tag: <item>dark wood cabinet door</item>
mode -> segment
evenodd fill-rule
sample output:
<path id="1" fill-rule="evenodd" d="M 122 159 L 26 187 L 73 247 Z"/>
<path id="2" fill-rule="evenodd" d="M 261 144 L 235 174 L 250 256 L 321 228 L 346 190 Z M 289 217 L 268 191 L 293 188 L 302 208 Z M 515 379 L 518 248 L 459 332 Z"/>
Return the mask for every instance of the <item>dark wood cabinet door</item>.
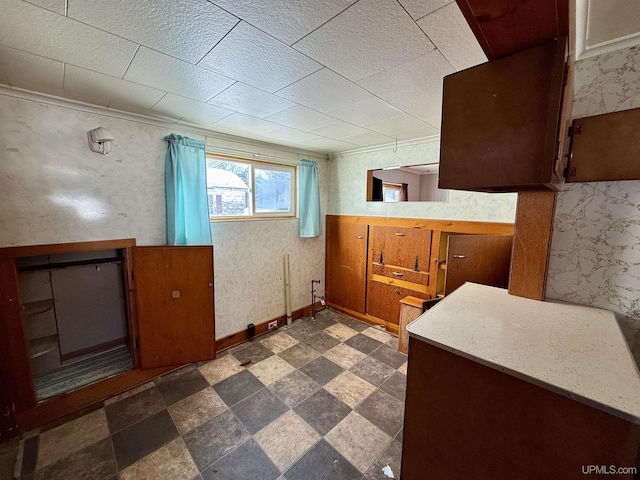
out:
<path id="1" fill-rule="evenodd" d="M 364 314 L 365 310 L 366 278 L 368 233 L 368 224 L 349 223 L 332 220 L 327 222 L 326 275 L 326 293 L 327 301 L 331 304 L 339 306 Z"/>
<path id="2" fill-rule="evenodd" d="M 367 314 L 385 321 L 392 324 L 398 325 L 400 312 L 400 300 L 408 296 L 411 296 L 427 300 L 431 298 L 429 294 L 390 284 L 379 282 L 374 280 L 370 280 L 368 285 L 367 304 Z"/>
<path id="3" fill-rule="evenodd" d="M 431 248 L 431 237 L 432 231 L 424 228 L 407 228 L 388 226 L 372 226 L 372 246 L 371 251 L 373 263 L 404 268 L 428 273 L 430 264 L 429 259 Z M 380 260 L 382 255 L 382 263 Z"/>
<path id="4" fill-rule="evenodd" d="M 449 235 L 448 240 L 446 266 L 445 295 L 448 295 L 467 281 L 487 285 L 506 288 L 508 284 L 513 239 L 512 235 Z"/>
<path id="5" fill-rule="evenodd" d="M 151 368 L 195 362 L 215 358 L 213 266 L 213 248 L 204 246 L 193 247 L 179 246 L 177 247 L 135 247 L 134 252 L 134 277 L 136 293 L 136 306 L 140 359 L 141 368 Z"/>

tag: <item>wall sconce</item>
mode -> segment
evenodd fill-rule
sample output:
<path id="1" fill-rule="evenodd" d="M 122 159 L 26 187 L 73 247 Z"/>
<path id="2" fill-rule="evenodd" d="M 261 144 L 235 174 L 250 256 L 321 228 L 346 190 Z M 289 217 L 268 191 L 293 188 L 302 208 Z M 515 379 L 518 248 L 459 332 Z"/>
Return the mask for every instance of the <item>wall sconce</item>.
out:
<path id="1" fill-rule="evenodd" d="M 111 143 L 114 139 L 114 136 L 106 129 L 102 127 L 98 127 L 98 128 L 88 131 L 88 141 L 91 151 L 104 155 L 108 154 L 111 150 Z"/>

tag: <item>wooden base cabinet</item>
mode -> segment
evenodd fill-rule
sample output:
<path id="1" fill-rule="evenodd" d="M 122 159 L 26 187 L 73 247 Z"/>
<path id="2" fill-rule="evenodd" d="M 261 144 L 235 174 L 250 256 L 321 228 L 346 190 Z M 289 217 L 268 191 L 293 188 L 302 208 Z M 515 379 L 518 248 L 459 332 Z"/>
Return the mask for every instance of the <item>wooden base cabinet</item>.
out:
<path id="1" fill-rule="evenodd" d="M 0 355 L 0 375 L 3 393 L 10 392 L 8 418 L 15 418 L 14 430 L 22 431 L 53 420 L 187 363 L 215 358 L 213 271 L 213 247 L 136 247 L 134 239 L 0 248 L 0 329 L 9 348 Z M 69 390 L 60 389 L 44 390 L 42 376 L 47 375 L 46 383 L 53 384 L 58 371 L 67 373 L 75 360 L 109 351 L 115 346 L 132 362 L 116 376 L 103 380 L 98 375 L 92 384 L 77 383 Z M 115 315 L 114 326 L 104 325 Z M 92 321 L 96 324 L 87 330 Z"/>

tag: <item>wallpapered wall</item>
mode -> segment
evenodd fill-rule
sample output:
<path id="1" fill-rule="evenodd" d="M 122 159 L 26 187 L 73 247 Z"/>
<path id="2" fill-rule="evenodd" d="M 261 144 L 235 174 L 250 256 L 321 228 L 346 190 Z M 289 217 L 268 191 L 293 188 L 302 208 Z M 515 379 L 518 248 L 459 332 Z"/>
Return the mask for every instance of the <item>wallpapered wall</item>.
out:
<path id="1" fill-rule="evenodd" d="M 636 359 L 640 360 L 640 260 L 640 181 L 607 182 L 566 184 L 558 195 L 547 282 L 547 297 L 619 311 L 624 332 L 632 346 Z M 573 118 L 576 118 L 640 107 L 640 48 L 634 47 L 578 61 L 575 65 Z"/>
<path id="2" fill-rule="evenodd" d="M 367 152 L 339 154 L 329 161 L 329 199 L 328 214 L 423 218 L 506 222 L 513 222 L 515 218 L 515 209 L 517 198 L 515 193 L 497 194 L 457 191 L 449 191 L 449 202 L 404 202 L 400 203 L 366 202 L 366 188 L 367 170 L 395 166 L 435 163 L 439 162 L 439 141 L 433 141 L 399 146 L 394 154 L 393 147 Z"/>
<path id="3" fill-rule="evenodd" d="M 166 147 L 163 137 L 171 132 L 206 140 L 208 150 L 215 151 L 217 147 L 280 157 L 289 162 L 298 162 L 299 154 L 196 135 L 176 128 L 165 128 L 113 116 L 97 114 L 42 102 L 0 95 L 0 247 L 124 238 L 135 237 L 139 246 L 165 244 L 164 158 Z M 310 279 L 324 279 L 324 236 L 308 239 L 298 238 L 298 220 L 292 219 L 216 223 L 212 224 L 215 265 L 216 337 L 220 338 L 245 329 L 247 324 L 266 321 L 285 314 L 283 254 L 291 255 L 292 307 L 296 309 L 310 304 Z M 107 128 L 115 137 L 112 152 L 105 157 L 89 152 L 86 131 L 99 126 Z M 323 213 L 327 207 L 325 186 L 327 182 L 326 160 L 319 159 L 319 168 Z"/>

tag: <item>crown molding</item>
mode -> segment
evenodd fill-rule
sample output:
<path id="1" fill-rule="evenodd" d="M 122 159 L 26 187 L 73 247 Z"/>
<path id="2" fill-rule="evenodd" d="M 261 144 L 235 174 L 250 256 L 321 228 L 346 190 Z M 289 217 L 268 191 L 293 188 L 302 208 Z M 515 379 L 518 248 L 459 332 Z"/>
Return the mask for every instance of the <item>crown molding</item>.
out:
<path id="1" fill-rule="evenodd" d="M 333 152 L 327 155 L 329 159 L 335 159 L 355 155 L 375 152 L 387 150 L 397 151 L 398 149 L 403 148 L 430 143 L 439 142 L 440 140 L 440 135 L 431 135 L 433 136 L 422 137 L 414 139 L 388 143 L 379 145 L 354 149 L 338 152 Z"/>

